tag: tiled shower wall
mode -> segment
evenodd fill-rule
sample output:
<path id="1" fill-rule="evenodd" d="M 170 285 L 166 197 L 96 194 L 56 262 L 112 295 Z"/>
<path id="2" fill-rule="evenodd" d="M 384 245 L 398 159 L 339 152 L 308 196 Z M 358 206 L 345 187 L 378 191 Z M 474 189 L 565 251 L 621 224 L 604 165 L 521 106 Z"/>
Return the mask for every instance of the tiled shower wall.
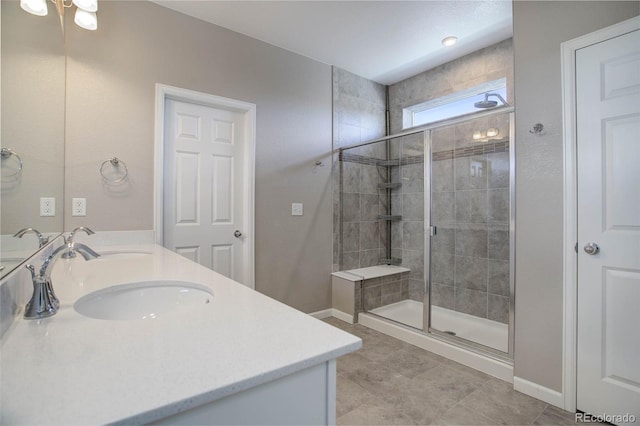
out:
<path id="1" fill-rule="evenodd" d="M 392 213 L 402 215 L 402 221 L 391 222 L 392 230 L 392 258 L 402 259 L 400 265 L 409 269 L 408 295 L 410 299 L 422 302 L 424 294 L 424 266 L 425 262 L 424 253 L 424 202 L 425 198 L 424 173 L 424 133 L 420 133 L 395 139 L 392 143 L 393 150 L 392 157 L 399 159 L 399 165 L 392 167 L 392 181 L 401 183 L 401 187 L 392 190 Z"/>
<path id="2" fill-rule="evenodd" d="M 390 121 L 392 134 L 402 132 L 402 112 L 404 108 L 434 99 L 484 83 L 506 77 L 507 83 L 507 101 L 513 106 L 513 46 L 512 39 L 508 39 L 494 45 L 477 51 L 458 59 L 442 65 L 389 86 Z"/>
<path id="3" fill-rule="evenodd" d="M 483 318 L 508 323 L 509 295 L 509 188 L 510 181 L 509 146 L 509 115 L 502 115 L 478 119 L 455 126 L 438 129 L 433 132 L 432 193 L 432 223 L 436 228 L 436 234 L 432 240 L 431 296 L 432 304 Z M 473 140 L 471 135 L 475 130 L 491 128 L 500 128 L 500 133 L 496 139 L 479 142 Z"/>
<path id="4" fill-rule="evenodd" d="M 447 151 L 446 144 L 454 143 L 449 159 L 436 155 L 433 164 L 434 179 L 433 186 L 434 221 L 444 216 L 453 222 L 441 224 L 434 242 L 432 265 L 434 304 L 467 313 L 504 322 L 508 321 L 508 221 L 501 221 L 505 206 L 508 211 L 508 181 L 499 183 L 489 180 L 488 173 L 509 175 L 508 151 L 455 156 L 453 149 L 467 144 L 477 147 L 478 143 L 471 140 L 447 138 L 443 130 L 434 134 L 435 145 L 434 152 Z M 384 257 L 385 223 L 374 220 L 375 215 L 385 213 L 386 198 L 376 185 L 386 181 L 386 169 L 376 164 L 375 159 L 386 159 L 383 144 L 347 151 L 372 161 L 343 162 L 342 202 L 340 206 L 340 162 L 334 157 L 334 270 L 346 270 L 378 264 L 378 259 Z M 389 93 L 391 134 L 402 131 L 402 112 L 404 108 L 500 78 L 507 77 L 507 101 L 513 103 L 513 47 L 509 39 L 390 86 Z M 411 299 L 422 301 L 424 296 L 424 163 L 418 160 L 423 153 L 422 135 L 392 143 L 392 158 L 401 158 L 400 166 L 391 167 L 392 181 L 402 181 L 402 188 L 392 190 L 392 213 L 403 215 L 402 222 L 392 222 L 392 257 L 403 259 L 401 265 L 411 269 L 408 294 Z M 334 148 L 385 136 L 385 87 L 334 67 L 333 72 L 334 122 Z M 472 166 L 485 168 L 486 186 L 467 187 L 462 172 L 472 170 Z M 508 131 L 508 124 L 498 124 L 502 132 L 499 138 L 504 138 Z M 445 186 L 445 176 L 451 176 L 450 187 Z M 486 211 L 484 222 L 476 220 Z M 343 216 L 342 226 L 340 222 L 341 207 Z M 440 182 L 434 175 L 441 175 Z"/>
<path id="5" fill-rule="evenodd" d="M 341 147 L 378 138 L 385 135 L 386 95 L 386 87 L 333 66 L 333 129 L 334 148 L 333 175 L 334 223 L 333 271 L 346 270 L 376 265 L 384 250 L 384 239 L 385 232 L 381 232 L 381 224 L 375 219 L 383 207 L 379 204 L 383 201 L 378 191 L 378 184 L 386 181 L 386 170 L 369 161 L 339 163 L 336 150 Z M 384 152 L 382 145 L 373 147 L 364 147 L 350 152 L 363 158 L 383 158 Z M 340 177 L 341 165 L 343 174 L 342 185 L 342 206 L 340 190 L 341 186 Z M 343 216 L 341 233 L 340 213 L 342 209 Z"/>
<path id="6" fill-rule="evenodd" d="M 433 192 L 432 196 L 434 223 L 443 218 L 449 222 L 438 228 L 438 234 L 434 240 L 432 273 L 434 282 L 433 293 L 433 304 L 478 316 L 508 322 L 508 222 L 495 222 L 493 215 L 496 200 L 504 207 L 504 195 L 508 193 L 508 153 L 484 154 L 478 157 L 463 156 L 453 159 L 454 153 L 448 159 L 436 156 L 438 152 L 469 146 L 478 146 L 464 126 L 459 129 L 444 129 L 434 132 Z M 507 101 L 513 104 L 513 53 L 512 40 L 508 39 L 390 86 L 389 95 L 391 133 L 402 132 L 402 112 L 404 108 L 504 77 L 507 81 Z M 424 250 L 415 241 L 423 237 L 424 220 L 412 214 L 403 216 L 403 222 L 394 227 L 392 242 L 394 255 L 403 259 L 403 265 L 412 269 L 409 297 L 422 302 L 424 284 L 422 277 L 423 269 L 417 270 L 410 263 L 424 258 Z M 395 200 L 393 208 L 397 211 L 411 211 L 416 204 L 417 194 L 405 193 L 424 184 L 422 172 L 423 163 L 401 167 L 403 182 L 403 194 Z M 489 182 L 476 188 L 467 187 L 461 173 L 471 170 L 471 160 L 485 166 L 485 178 L 489 169 L 506 171 L 507 177 L 506 186 L 491 187 Z M 476 130 L 485 130 L 489 127 L 501 127 L 500 139 L 508 135 L 508 123 L 490 125 L 473 121 L 469 126 Z M 440 175 L 452 177 L 448 187 L 436 177 Z M 487 215 L 484 222 L 477 222 L 477 215 L 481 215 L 482 205 Z M 502 246 L 502 255 L 497 258 L 494 248 Z M 445 132 L 460 132 L 459 139 Z M 454 181 L 454 172 L 459 173 Z M 490 246 L 492 258 L 488 255 Z"/>

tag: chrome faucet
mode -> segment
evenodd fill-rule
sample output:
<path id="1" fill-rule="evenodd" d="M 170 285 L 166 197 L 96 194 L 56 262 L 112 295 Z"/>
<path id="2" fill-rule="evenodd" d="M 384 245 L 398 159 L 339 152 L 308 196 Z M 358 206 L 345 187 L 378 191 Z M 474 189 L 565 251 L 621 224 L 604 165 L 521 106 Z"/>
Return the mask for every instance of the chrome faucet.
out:
<path id="1" fill-rule="evenodd" d="M 80 253 L 85 260 L 89 260 L 100 256 L 98 253 L 85 245 L 80 243 L 69 243 L 59 247 L 50 255 L 45 260 L 38 274 L 34 265 L 26 265 L 26 268 L 31 272 L 33 284 L 33 294 L 30 300 L 26 305 L 24 319 L 39 319 L 48 317 L 56 314 L 60 305 L 59 300 L 56 296 L 53 288 L 50 276 L 54 263 L 66 253 L 71 250 Z"/>
<path id="2" fill-rule="evenodd" d="M 73 239 L 77 231 L 83 231 L 88 235 L 92 235 L 96 233 L 88 228 L 83 226 L 79 226 L 72 230 L 64 239 L 65 243 L 70 249 L 61 256 L 66 259 L 69 258 L 76 258 L 76 252 L 75 248 L 72 248 L 73 244 Z"/>
<path id="3" fill-rule="evenodd" d="M 30 233 L 35 233 L 37 236 L 39 240 L 39 248 L 41 248 L 49 242 L 49 236 L 45 236 L 40 232 L 37 230 L 33 228 L 26 228 L 19 230 L 16 234 L 12 235 L 15 237 L 22 238 L 25 234 Z"/>

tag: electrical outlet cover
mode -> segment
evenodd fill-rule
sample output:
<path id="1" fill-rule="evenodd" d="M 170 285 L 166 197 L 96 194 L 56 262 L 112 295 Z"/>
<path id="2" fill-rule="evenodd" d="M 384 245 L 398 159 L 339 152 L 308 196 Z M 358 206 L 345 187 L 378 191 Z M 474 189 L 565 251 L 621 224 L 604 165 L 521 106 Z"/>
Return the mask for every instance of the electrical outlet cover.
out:
<path id="1" fill-rule="evenodd" d="M 72 198 L 72 216 L 86 216 L 86 198 Z"/>
<path id="2" fill-rule="evenodd" d="M 55 197 L 40 197 L 40 217 L 50 217 L 55 216 Z"/>

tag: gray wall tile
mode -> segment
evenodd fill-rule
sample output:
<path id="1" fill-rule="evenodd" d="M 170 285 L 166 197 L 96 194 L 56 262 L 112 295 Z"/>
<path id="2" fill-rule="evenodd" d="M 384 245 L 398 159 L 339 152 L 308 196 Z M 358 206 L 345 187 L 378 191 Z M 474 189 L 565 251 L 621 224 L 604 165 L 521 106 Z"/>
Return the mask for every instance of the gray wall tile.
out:
<path id="1" fill-rule="evenodd" d="M 453 168 L 453 159 L 449 159 L 445 160 L 440 160 L 432 163 L 431 177 L 432 191 L 435 192 L 450 192 L 454 190 Z"/>
<path id="2" fill-rule="evenodd" d="M 415 193 L 413 194 L 403 194 L 402 200 L 403 206 L 403 212 L 402 210 L 403 219 L 408 220 L 424 220 L 424 194 L 420 193 Z"/>
<path id="3" fill-rule="evenodd" d="M 378 215 L 381 213 L 380 208 L 380 196 L 377 194 L 360 194 L 360 206 L 361 210 L 360 215 L 360 219 L 363 221 L 378 221 Z"/>
<path id="4" fill-rule="evenodd" d="M 453 254 L 455 251 L 455 228 L 448 226 L 436 226 L 436 234 L 431 239 L 431 250 L 435 253 L 446 253 Z"/>
<path id="5" fill-rule="evenodd" d="M 498 228 L 492 225 L 488 232 L 488 257 L 494 259 L 509 260 L 509 232 L 506 226 Z"/>
<path id="6" fill-rule="evenodd" d="M 425 301 L 424 300 L 424 294 L 425 284 L 423 280 L 415 279 L 409 279 L 409 290 L 408 288 L 409 295 L 409 299 L 421 302 Z"/>
<path id="7" fill-rule="evenodd" d="M 455 286 L 457 287 L 480 291 L 487 292 L 487 259 L 477 257 L 455 256 Z"/>
<path id="8" fill-rule="evenodd" d="M 487 276 L 488 284 L 488 292 L 492 294 L 506 296 L 510 295 L 509 268 L 509 260 L 504 260 L 488 259 L 488 278 Z"/>
<path id="9" fill-rule="evenodd" d="M 402 182 L 402 193 L 424 193 L 424 163 L 417 163 L 415 164 L 410 164 L 401 166 Z"/>
<path id="10" fill-rule="evenodd" d="M 483 292 L 465 289 L 456 287 L 454 292 L 455 294 L 455 310 L 461 312 L 476 316 L 483 318 L 487 318 L 487 293 Z"/>
<path id="11" fill-rule="evenodd" d="M 496 321 L 507 324 L 509 316 L 509 299 L 508 297 L 489 294 L 488 297 L 488 319 Z"/>
<path id="12" fill-rule="evenodd" d="M 454 283 L 455 259 L 454 255 L 447 253 L 434 253 L 431 254 L 431 280 L 442 284 L 453 285 Z"/>
<path id="13" fill-rule="evenodd" d="M 487 220 L 487 190 L 459 190 L 455 192 L 455 214 L 456 222 L 461 223 L 485 223 Z"/>
<path id="14" fill-rule="evenodd" d="M 504 188 L 502 189 L 492 189 L 487 191 L 488 222 L 508 224 L 510 218 L 509 213 L 510 213 L 509 206 L 509 188 Z"/>
<path id="15" fill-rule="evenodd" d="M 445 224 L 451 224 L 455 222 L 455 192 L 434 192 L 431 196 L 431 222 L 437 226 Z"/>
<path id="16" fill-rule="evenodd" d="M 472 157 L 459 157 L 454 159 L 454 170 L 455 188 L 458 190 L 473 189 L 487 189 L 487 163 L 486 156 L 474 156 Z"/>
<path id="17" fill-rule="evenodd" d="M 360 250 L 367 250 L 376 249 L 380 248 L 380 224 L 377 222 L 360 222 Z"/>
<path id="18" fill-rule="evenodd" d="M 345 252 L 357 251 L 359 250 L 360 232 L 360 222 L 345 222 L 343 225 L 343 247 L 342 247 Z"/>
<path id="19" fill-rule="evenodd" d="M 360 222 L 360 194 L 352 194 L 346 193 L 342 195 L 342 216 L 344 222 Z"/>
<path id="20" fill-rule="evenodd" d="M 432 305 L 441 307 L 452 310 L 455 309 L 454 298 L 454 287 L 452 286 L 444 285 L 433 282 L 431 292 L 431 301 Z"/>
<path id="21" fill-rule="evenodd" d="M 360 187 L 362 193 L 371 194 L 379 194 L 378 185 L 386 181 L 386 173 L 383 168 L 377 166 L 367 165 L 362 165 L 361 178 L 361 183 Z"/>
<path id="22" fill-rule="evenodd" d="M 510 167 L 509 152 L 501 152 L 499 153 L 487 154 L 488 170 L 488 188 L 509 188 L 510 182 Z"/>
<path id="23" fill-rule="evenodd" d="M 473 256 L 483 258 L 487 258 L 487 242 L 488 242 L 486 229 L 476 227 L 476 228 L 468 226 L 459 225 L 455 232 L 455 254 L 459 256 Z"/>
<path id="24" fill-rule="evenodd" d="M 348 162 L 341 162 L 342 170 L 342 177 L 343 193 L 360 193 L 360 185 L 361 165 L 356 163 Z"/>
<path id="25" fill-rule="evenodd" d="M 403 231 L 403 242 L 402 247 L 406 249 L 417 250 L 423 251 L 425 242 L 424 239 L 424 222 L 420 221 L 402 221 Z"/>

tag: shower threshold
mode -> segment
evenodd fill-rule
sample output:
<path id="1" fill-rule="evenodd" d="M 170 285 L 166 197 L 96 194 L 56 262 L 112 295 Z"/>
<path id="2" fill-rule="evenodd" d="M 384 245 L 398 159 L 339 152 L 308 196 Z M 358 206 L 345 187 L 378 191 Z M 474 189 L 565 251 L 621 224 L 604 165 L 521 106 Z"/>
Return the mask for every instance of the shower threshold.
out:
<path id="1" fill-rule="evenodd" d="M 431 328 L 448 334 L 452 334 L 470 341 L 484 345 L 503 352 L 508 352 L 508 326 L 509 325 L 436 306 L 432 306 L 431 317 Z M 370 312 L 385 318 L 422 330 L 423 326 L 423 303 L 412 300 L 405 300 L 371 310 Z"/>

